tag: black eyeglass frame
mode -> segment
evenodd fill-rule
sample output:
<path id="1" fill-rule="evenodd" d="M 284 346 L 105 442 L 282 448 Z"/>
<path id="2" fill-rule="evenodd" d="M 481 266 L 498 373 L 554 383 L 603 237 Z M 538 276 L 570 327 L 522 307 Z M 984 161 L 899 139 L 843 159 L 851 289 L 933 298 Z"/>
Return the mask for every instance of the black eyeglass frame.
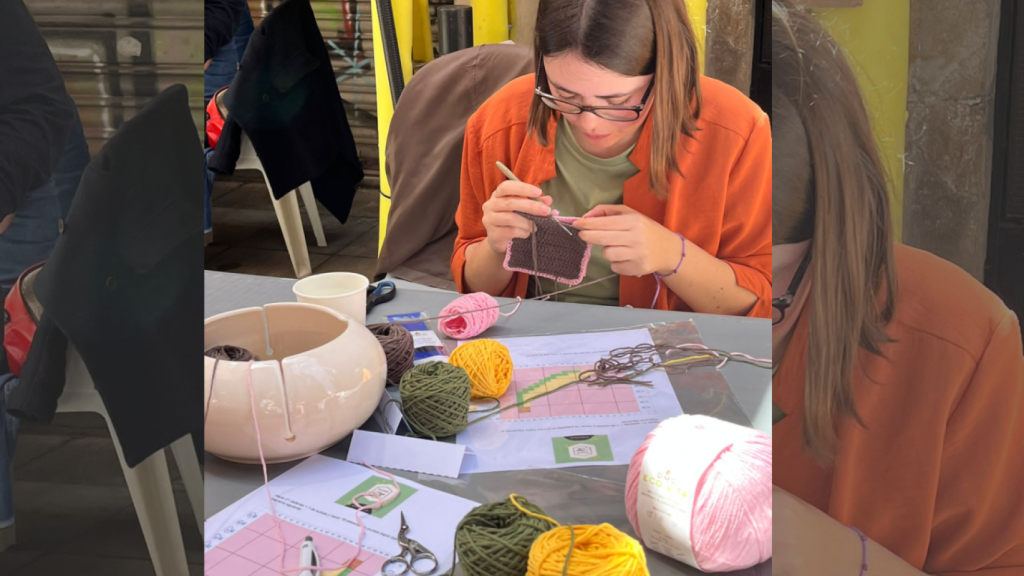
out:
<path id="1" fill-rule="evenodd" d="M 542 65 L 543 59 L 538 57 L 538 68 L 536 76 L 535 93 L 546 106 L 563 114 L 578 115 L 584 112 L 589 112 L 605 120 L 619 122 L 632 122 L 638 120 L 653 89 L 654 79 L 650 82 L 639 104 L 634 106 L 627 107 L 605 106 L 587 106 L 561 99 L 543 91 L 541 87 L 541 77 L 544 70 Z M 635 118 L 610 118 L 600 114 L 604 109 L 619 112 L 635 112 Z M 576 108 L 576 112 L 561 110 L 549 104 L 548 100 L 567 105 Z"/>
<path id="2" fill-rule="evenodd" d="M 779 324 L 785 319 L 786 311 L 793 303 L 798 288 L 802 281 L 811 259 L 811 251 L 808 250 L 801 262 L 785 293 L 781 296 L 772 300 L 772 307 L 781 313 L 777 321 L 773 317 L 772 325 L 774 326 Z"/>

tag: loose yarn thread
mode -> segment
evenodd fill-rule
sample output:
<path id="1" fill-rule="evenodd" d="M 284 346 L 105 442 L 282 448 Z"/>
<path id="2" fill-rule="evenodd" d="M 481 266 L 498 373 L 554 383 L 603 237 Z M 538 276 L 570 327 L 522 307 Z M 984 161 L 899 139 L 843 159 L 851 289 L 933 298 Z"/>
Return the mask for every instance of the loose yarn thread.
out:
<path id="1" fill-rule="evenodd" d="M 453 303 L 464 299 L 468 296 L 480 295 L 481 299 L 490 298 L 487 306 L 457 312 L 443 313 L 438 316 L 426 318 L 395 319 L 389 322 L 395 324 L 418 323 L 436 320 L 440 321 L 451 318 L 456 318 L 514 305 L 516 309 L 501 316 L 509 316 L 515 313 L 523 301 L 546 300 L 553 296 L 585 287 L 616 277 L 616 273 L 565 289 L 526 299 L 519 297 L 513 302 L 500 304 L 489 295 L 481 292 L 466 295 L 456 299 Z M 496 315 L 493 320 L 486 324 L 481 332 L 491 327 L 498 320 Z M 455 336 L 449 335 L 449 337 L 460 339 Z M 469 338 L 472 336 L 465 336 L 461 339 Z M 478 298 L 477 302 L 483 302 Z M 495 304 L 489 304 L 492 300 Z"/>
<path id="2" fill-rule="evenodd" d="M 256 410 L 256 403 L 252 380 L 252 364 L 256 361 L 255 357 L 248 360 L 247 377 L 251 411 L 257 439 L 257 443 L 264 480 L 264 487 L 267 495 L 269 508 L 281 548 L 279 571 L 285 573 L 309 571 L 315 573 L 325 570 L 324 566 L 303 566 L 288 569 L 284 568 L 284 559 L 286 555 L 286 542 L 275 510 L 272 495 L 269 489 L 269 482 L 267 466 L 262 447 L 261 435 Z M 400 495 L 401 488 L 394 476 L 370 466 L 364 462 L 363 465 L 372 470 L 389 478 L 396 490 L 388 496 L 368 505 L 362 505 L 357 502 L 359 498 L 372 495 L 371 491 L 363 492 L 352 497 L 351 504 L 356 507 L 355 513 L 357 522 L 360 527 L 360 533 L 357 543 L 357 550 L 349 560 L 342 565 L 335 568 L 325 568 L 329 570 L 342 570 L 349 569 L 351 564 L 361 554 L 365 528 L 361 516 L 362 511 L 375 509 L 385 506 Z"/>
<path id="3" fill-rule="evenodd" d="M 481 505 L 470 511 L 459 523 L 455 535 L 455 548 L 464 576 L 521 576 L 526 573 L 531 547 L 537 538 L 556 524 L 545 516 L 543 510 L 523 498 L 519 498 L 519 503 L 512 501 L 513 495 L 510 499 Z"/>
<path id="4" fill-rule="evenodd" d="M 580 383 L 601 388 L 613 385 L 651 386 L 650 382 L 638 380 L 641 376 L 659 368 L 671 373 L 683 372 L 693 366 L 705 366 L 716 365 L 717 369 L 729 361 L 737 361 L 763 367 L 755 362 L 771 362 L 736 353 L 730 353 L 708 349 L 701 345 L 656 346 L 645 344 L 634 347 L 615 349 L 607 357 L 598 361 L 593 369 L 581 372 L 577 380 L 567 382 L 523 401 L 501 407 L 497 397 L 490 397 L 497 405 L 493 408 L 483 411 L 472 421 L 468 420 L 469 402 L 458 394 L 452 395 L 452 384 L 445 381 L 447 374 L 441 367 L 426 368 L 435 364 L 458 368 L 441 362 L 425 363 L 408 372 L 406 378 L 413 374 L 414 385 L 405 392 L 400 385 L 401 402 L 390 400 L 400 404 L 403 415 L 416 435 L 434 438 L 452 436 L 466 428 L 500 413 L 517 408 Z M 659 349 L 667 353 L 688 354 L 683 357 L 665 361 L 656 360 Z M 695 353 L 690 347 L 703 348 Z"/>
<path id="5" fill-rule="evenodd" d="M 514 368 L 508 348 L 498 341 L 487 339 L 481 339 L 466 343 L 456 348 L 449 358 L 449 364 L 463 368 L 468 373 L 471 383 L 471 395 L 472 399 L 487 398 L 496 398 L 504 394 L 510 385 Z"/>
<path id="6" fill-rule="evenodd" d="M 216 373 L 220 360 L 244 362 L 249 361 L 251 373 L 251 362 L 260 361 L 259 357 L 247 349 L 232 345 L 220 345 L 207 350 L 204 355 L 215 359 L 211 375 L 210 395 L 207 399 L 204 414 L 204 429 L 208 417 L 214 391 Z M 286 430 L 285 441 L 292 442 L 296 437 L 292 430 L 290 418 L 291 413 L 288 403 L 288 395 L 285 381 L 281 378 L 282 393 L 284 400 L 284 411 Z"/>
<path id="7" fill-rule="evenodd" d="M 466 428 L 500 413 L 520 407 L 571 386 L 582 384 L 602 388 L 613 385 L 652 386 L 650 382 L 639 380 L 643 375 L 657 369 L 664 369 L 668 374 L 682 373 L 695 366 L 714 366 L 719 369 L 730 360 L 770 369 L 771 360 L 754 358 L 745 354 L 710 349 L 700 344 L 660 345 L 641 344 L 637 346 L 612 350 L 609 356 L 598 361 L 593 369 L 582 371 L 577 379 L 560 385 L 523 401 L 501 407 L 496 396 L 486 397 L 495 401 L 495 407 L 483 410 L 473 420 L 469 420 L 469 401 L 472 391 L 469 374 L 459 367 L 440 362 L 425 363 L 407 372 L 400 387 L 401 401 L 390 400 L 399 404 L 404 417 L 416 436 L 428 436 L 434 439 L 454 435 Z M 457 369 L 466 376 L 463 384 L 448 381 L 453 376 L 449 369 Z M 658 357 L 659 353 L 670 359 L 662 361 Z M 407 385 L 405 378 L 411 378 Z"/>
<path id="8" fill-rule="evenodd" d="M 368 330 L 373 333 L 384 350 L 387 368 L 387 381 L 389 385 L 399 385 L 404 374 L 413 367 L 415 350 L 413 336 L 404 326 L 387 323 L 381 323 L 367 326 Z"/>
<path id="9" fill-rule="evenodd" d="M 453 435 L 465 428 L 468 424 L 468 415 L 471 393 L 471 378 L 463 368 L 445 362 L 427 362 L 407 371 L 401 380 L 399 387 L 402 414 L 414 433 L 421 436 L 428 436 L 435 440 L 439 437 L 445 437 Z"/>
<path id="10" fill-rule="evenodd" d="M 765 561 L 772 555 L 772 455 L 771 438 L 762 432 L 722 421 L 712 417 L 683 415 L 665 420 L 649 434 L 631 460 L 628 472 L 625 499 L 628 519 L 642 541 L 638 504 L 641 470 L 649 448 L 656 444 L 674 447 L 659 453 L 663 456 L 670 453 L 672 459 L 657 467 L 673 470 L 673 476 L 692 465 L 687 447 L 720 443 L 723 433 L 741 439 L 726 446 L 699 476 L 699 480 L 692 494 L 693 510 L 690 528 L 691 549 L 698 568 L 706 572 L 719 572 L 745 569 Z M 672 538 L 677 545 L 682 545 L 682 536 L 664 528 L 659 536 Z M 663 497 L 672 498 L 672 493 L 666 493 Z"/>
<path id="11" fill-rule="evenodd" d="M 644 551 L 639 542 L 609 524 L 572 526 L 563 526 L 551 518 L 523 509 L 516 500 L 516 495 L 512 494 L 509 501 L 525 514 L 551 523 L 556 527 L 535 538 L 530 550 L 526 576 L 649 576 Z"/>

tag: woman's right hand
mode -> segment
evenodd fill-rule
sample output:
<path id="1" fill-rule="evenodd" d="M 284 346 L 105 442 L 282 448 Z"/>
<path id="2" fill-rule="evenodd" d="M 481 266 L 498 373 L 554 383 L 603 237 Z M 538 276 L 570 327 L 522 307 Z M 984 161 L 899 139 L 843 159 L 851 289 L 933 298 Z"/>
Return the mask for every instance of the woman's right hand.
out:
<path id="1" fill-rule="evenodd" d="M 552 197 L 544 196 L 540 188 L 525 183 L 508 180 L 501 183 L 489 199 L 482 205 L 483 211 L 482 221 L 486 229 L 488 246 L 497 254 L 504 255 L 508 244 L 513 238 L 528 238 L 533 230 L 533 224 L 525 218 L 515 213 L 516 211 L 545 217 L 551 212 Z"/>

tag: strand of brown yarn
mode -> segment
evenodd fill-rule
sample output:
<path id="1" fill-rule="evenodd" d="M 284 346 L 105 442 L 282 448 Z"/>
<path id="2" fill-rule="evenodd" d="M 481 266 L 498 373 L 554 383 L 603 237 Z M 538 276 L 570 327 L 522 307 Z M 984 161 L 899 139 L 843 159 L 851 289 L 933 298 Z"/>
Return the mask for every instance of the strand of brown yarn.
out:
<path id="1" fill-rule="evenodd" d="M 258 356 L 246 349 L 237 346 L 229 345 L 222 345 L 211 348 L 204 353 L 205 356 L 215 359 L 211 377 L 211 384 L 209 397 L 207 400 L 204 415 L 204 428 L 209 414 L 210 405 L 213 397 L 216 373 L 218 365 L 221 360 L 246 362 L 251 360 L 256 361 L 261 360 Z"/>
<path id="2" fill-rule="evenodd" d="M 601 358 L 595 363 L 594 368 L 580 372 L 577 379 L 563 384 L 523 401 L 503 407 L 482 411 L 482 415 L 466 424 L 469 426 L 511 409 L 516 408 L 574 385 L 582 384 L 602 388 L 613 385 L 625 385 L 653 387 L 652 382 L 637 379 L 655 370 L 662 369 L 668 374 L 681 374 L 695 367 L 716 366 L 722 364 L 723 360 L 740 362 L 762 368 L 770 367 L 758 362 L 745 359 L 728 352 L 712 349 L 685 349 L 670 345 L 641 344 L 636 346 L 613 349 L 607 357 Z"/>
<path id="3" fill-rule="evenodd" d="M 387 383 L 396 386 L 400 384 L 402 376 L 413 367 L 415 351 L 414 340 L 412 335 L 404 326 L 387 323 L 368 325 L 368 330 L 375 335 L 384 350 L 387 364 Z"/>

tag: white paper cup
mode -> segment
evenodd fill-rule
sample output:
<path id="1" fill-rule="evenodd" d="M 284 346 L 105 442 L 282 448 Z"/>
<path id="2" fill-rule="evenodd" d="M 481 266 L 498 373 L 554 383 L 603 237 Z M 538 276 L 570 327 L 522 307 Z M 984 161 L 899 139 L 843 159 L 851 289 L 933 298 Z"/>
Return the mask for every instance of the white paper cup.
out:
<path id="1" fill-rule="evenodd" d="M 337 272 L 314 275 L 298 281 L 293 286 L 293 291 L 298 302 L 320 305 L 344 314 L 360 324 L 365 325 L 367 296 L 366 292 L 370 282 L 366 277 L 359 274 L 346 272 Z"/>

